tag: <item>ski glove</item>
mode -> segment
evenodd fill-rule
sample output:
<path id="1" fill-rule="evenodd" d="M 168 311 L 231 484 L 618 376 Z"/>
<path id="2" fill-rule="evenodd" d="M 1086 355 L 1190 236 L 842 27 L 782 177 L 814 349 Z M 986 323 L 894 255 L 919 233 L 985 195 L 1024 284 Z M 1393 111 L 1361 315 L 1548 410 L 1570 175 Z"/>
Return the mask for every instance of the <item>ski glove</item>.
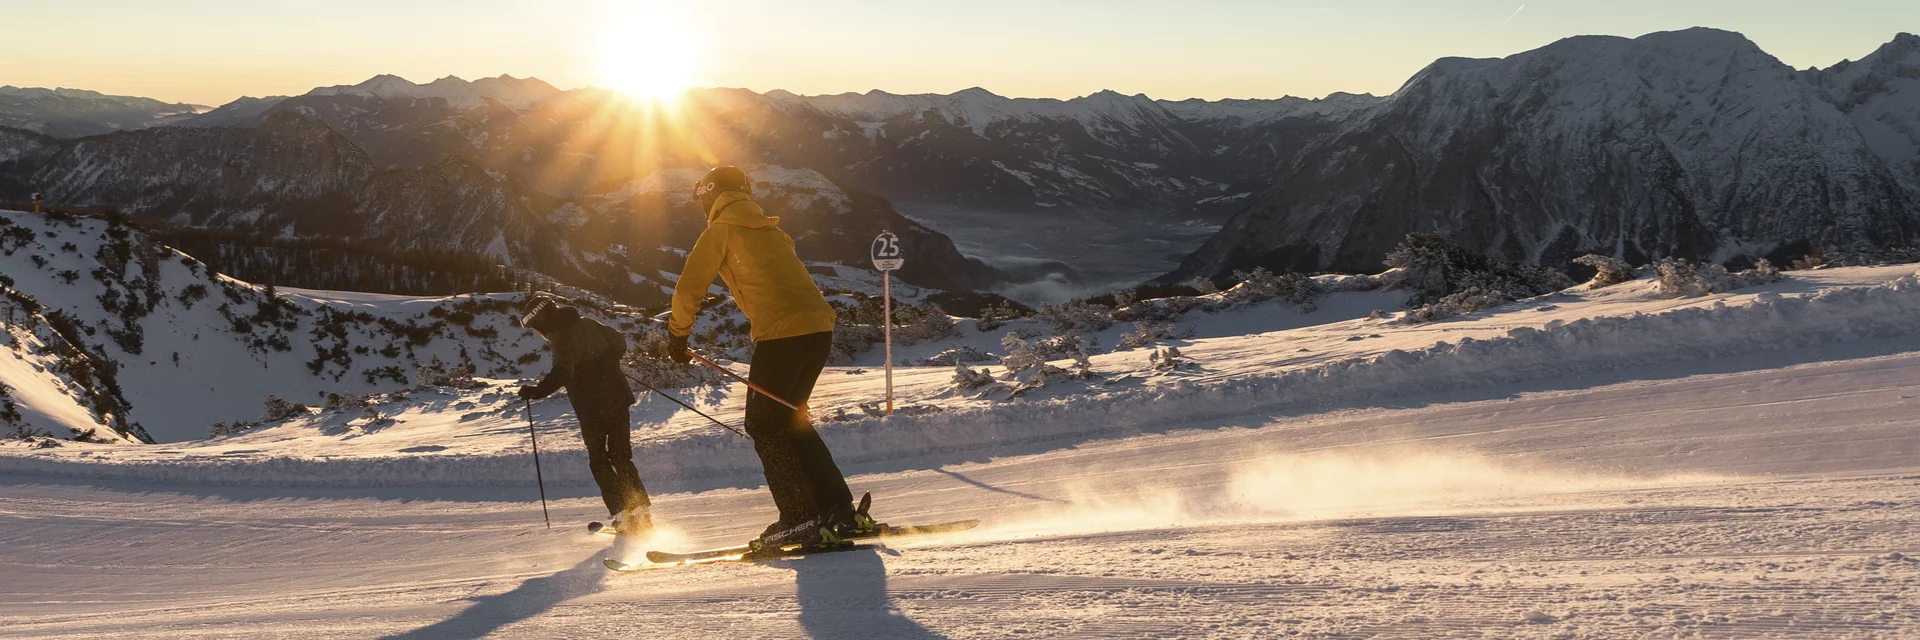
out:
<path id="1" fill-rule="evenodd" d="M 691 356 L 688 351 L 688 346 L 689 336 L 670 335 L 669 344 L 667 348 L 667 354 L 668 358 L 677 363 L 683 365 L 691 363 Z"/>
<path id="2" fill-rule="evenodd" d="M 551 395 L 552 391 L 542 389 L 537 386 L 522 386 L 518 392 L 519 397 L 525 400 L 539 400 Z"/>

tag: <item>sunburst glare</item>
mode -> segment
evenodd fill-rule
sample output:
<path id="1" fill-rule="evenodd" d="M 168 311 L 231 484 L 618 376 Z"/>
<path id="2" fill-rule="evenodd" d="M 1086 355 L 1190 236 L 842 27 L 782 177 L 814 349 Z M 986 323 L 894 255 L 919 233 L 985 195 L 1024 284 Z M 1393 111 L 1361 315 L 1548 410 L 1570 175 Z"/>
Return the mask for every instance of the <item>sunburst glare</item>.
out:
<path id="1" fill-rule="evenodd" d="M 606 86 L 637 98 L 663 100 L 674 98 L 693 85 L 699 62 L 698 44 L 690 30 L 689 22 L 665 7 L 650 4 L 643 7 L 618 11 L 609 16 L 600 33 L 599 77 Z"/>

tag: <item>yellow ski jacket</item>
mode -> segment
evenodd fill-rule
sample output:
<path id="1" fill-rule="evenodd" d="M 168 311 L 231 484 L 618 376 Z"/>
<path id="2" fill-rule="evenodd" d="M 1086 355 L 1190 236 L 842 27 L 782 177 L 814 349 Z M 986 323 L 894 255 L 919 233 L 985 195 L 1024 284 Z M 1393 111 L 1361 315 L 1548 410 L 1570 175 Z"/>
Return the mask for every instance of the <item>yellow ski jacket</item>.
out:
<path id="1" fill-rule="evenodd" d="M 720 194 L 708 214 L 708 225 L 691 250 L 675 288 L 669 331 L 676 336 L 690 335 L 697 314 L 715 274 L 720 276 L 751 324 L 751 339 L 760 342 L 833 330 L 836 315 L 797 256 L 792 238 L 778 227 L 779 217 L 769 216 L 745 194 L 737 191 Z"/>

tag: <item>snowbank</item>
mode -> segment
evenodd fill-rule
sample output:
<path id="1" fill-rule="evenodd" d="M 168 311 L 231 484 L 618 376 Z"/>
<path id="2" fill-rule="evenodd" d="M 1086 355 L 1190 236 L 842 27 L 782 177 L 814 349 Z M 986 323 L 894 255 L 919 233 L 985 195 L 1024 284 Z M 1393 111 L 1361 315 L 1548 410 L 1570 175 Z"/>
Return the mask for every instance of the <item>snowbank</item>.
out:
<path id="1" fill-rule="evenodd" d="M 1658 296 L 1646 281 L 1583 294 L 1561 294 L 1416 328 L 1367 319 L 1262 334 L 1196 341 L 1181 348 L 1202 365 L 1196 371 L 1156 376 L 1139 371 L 1111 374 L 1149 356 L 1145 351 L 1098 355 L 1093 366 L 1111 376 L 1075 392 L 1062 391 L 1006 403 L 963 397 L 937 387 L 950 369 L 919 368 L 902 371 L 903 406 L 927 407 L 927 413 L 828 422 L 821 427 L 839 460 L 848 464 L 931 455 L 948 457 L 1013 444 L 1118 436 L 1219 418 L 1362 404 L 1394 397 L 1640 366 L 1911 334 L 1920 329 L 1920 276 L 1911 268 L 1830 270 L 1736 294 L 1687 299 Z M 491 443 L 486 447 L 397 455 L 311 448 L 274 450 L 274 441 L 294 435 L 266 430 L 245 448 L 208 455 L 183 446 L 173 455 L 119 456 L 122 450 L 78 445 L 47 451 L 0 447 L 0 473 L 42 474 L 206 484 L 333 486 L 522 486 L 532 472 L 523 419 L 509 409 L 458 416 L 462 437 Z M 732 434 L 672 413 L 673 430 L 654 404 L 641 405 L 636 460 L 650 485 L 665 489 L 703 478 L 758 475 L 752 448 Z M 555 486 L 591 484 L 564 414 L 542 416 L 546 479 Z M 826 373 L 815 406 L 822 416 L 871 395 L 879 376 L 839 368 Z M 709 398 L 710 406 L 738 406 L 735 397 Z M 499 404 L 497 395 L 468 399 L 478 405 Z M 385 446 L 405 444 L 406 432 L 395 432 Z M 453 423 L 452 411 L 442 411 L 439 419 Z M 737 421 L 738 411 L 716 414 Z M 378 433 L 351 442 L 374 442 Z"/>

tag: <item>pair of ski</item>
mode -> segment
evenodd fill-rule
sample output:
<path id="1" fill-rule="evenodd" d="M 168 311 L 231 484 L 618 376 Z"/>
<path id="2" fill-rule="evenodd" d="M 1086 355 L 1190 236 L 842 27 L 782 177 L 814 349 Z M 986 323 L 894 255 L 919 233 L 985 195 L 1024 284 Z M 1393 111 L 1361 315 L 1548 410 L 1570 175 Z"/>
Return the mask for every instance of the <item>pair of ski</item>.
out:
<path id="1" fill-rule="evenodd" d="M 750 544 L 691 552 L 678 552 L 650 551 L 646 554 L 649 564 L 630 564 L 609 557 L 602 562 L 611 570 L 621 572 L 643 571 L 667 566 L 741 561 L 753 562 L 875 547 L 874 540 L 907 536 L 963 531 L 978 527 L 979 520 L 959 520 L 932 525 L 898 526 L 877 523 L 872 531 L 848 536 L 835 545 L 826 547 L 802 545 L 789 545 L 776 549 L 763 549 L 756 553 Z M 858 513 L 864 514 L 871 503 L 870 495 L 863 495 Z M 591 522 L 589 529 L 596 532 L 613 533 L 610 529 Z"/>

